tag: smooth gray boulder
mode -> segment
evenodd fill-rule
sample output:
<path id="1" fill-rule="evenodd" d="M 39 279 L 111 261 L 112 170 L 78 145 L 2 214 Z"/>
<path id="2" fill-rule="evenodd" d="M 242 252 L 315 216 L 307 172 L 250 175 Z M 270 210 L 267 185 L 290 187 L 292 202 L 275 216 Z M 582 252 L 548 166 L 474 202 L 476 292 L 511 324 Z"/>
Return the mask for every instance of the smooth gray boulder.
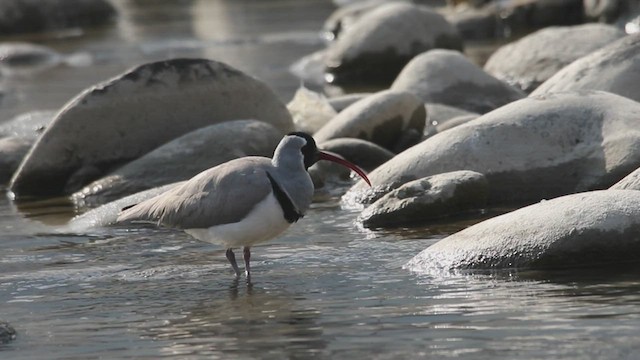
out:
<path id="1" fill-rule="evenodd" d="M 0 5 L 0 34 L 9 34 L 29 33 L 83 27 L 95 26 L 107 23 L 113 20 L 117 14 L 113 5 L 108 0 L 76 0 L 72 1 L 62 0 L 1 0 Z"/>
<path id="2" fill-rule="evenodd" d="M 60 231 L 64 233 L 82 233 L 91 231 L 97 228 L 104 227 L 115 223 L 118 215 L 123 208 L 134 205 L 141 202 L 161 194 L 169 190 L 178 185 L 184 182 L 177 182 L 146 190 L 136 193 L 114 201 L 110 202 L 88 211 L 71 219 L 66 226 L 61 227 Z"/>
<path id="3" fill-rule="evenodd" d="M 275 148 L 284 135 L 281 131 L 264 122 L 252 120 L 237 120 L 207 126 L 190 132 L 163 145 L 135 160 L 111 172 L 107 175 L 91 183 L 71 196 L 76 207 L 94 207 L 143 190 L 188 179 L 207 169 L 236 158 L 247 156 L 260 156 L 271 157 Z"/>
<path id="4" fill-rule="evenodd" d="M 392 90 L 412 92 L 426 103 L 437 103 L 459 108 L 468 111 L 483 114 L 526 96 L 523 92 L 499 80 L 488 74 L 457 51 L 437 49 L 422 53 L 411 60 L 402 70 L 391 86 Z"/>
<path id="5" fill-rule="evenodd" d="M 483 173 L 490 184 L 489 205 L 521 205 L 576 192 L 607 188 L 640 166 L 640 103 L 610 93 L 594 91 L 550 94 L 543 96 L 526 98 L 500 108 L 468 123 L 440 133 L 401 153 L 369 174 L 373 189 L 359 181 L 345 196 L 345 201 L 368 203 L 402 184 L 415 179 L 456 170 L 470 170 Z"/>
<path id="6" fill-rule="evenodd" d="M 342 95 L 329 98 L 328 100 L 330 104 L 334 109 L 338 113 L 345 109 L 352 104 L 369 96 L 373 93 L 350 93 L 348 94 Z"/>
<path id="7" fill-rule="evenodd" d="M 529 93 L 565 66 L 582 57 L 626 35 L 623 31 L 613 26 L 604 24 L 585 24 L 574 26 L 545 28 L 499 48 L 485 63 L 484 70 L 495 77 L 519 88 Z"/>
<path id="8" fill-rule="evenodd" d="M 339 83 L 365 82 L 370 83 L 390 83 L 409 60 L 418 54 L 434 48 L 462 49 L 462 42 L 455 28 L 448 23 L 441 15 L 427 7 L 401 2 L 394 2 L 377 7 L 364 14 L 347 30 L 341 33 L 336 41 L 329 44 L 324 58 L 326 70 L 331 76 L 328 82 Z"/>
<path id="9" fill-rule="evenodd" d="M 424 137 L 430 137 L 446 129 L 451 128 L 460 124 L 461 122 L 451 123 L 452 120 L 462 117 L 478 117 L 481 115 L 454 107 L 435 103 L 429 103 L 425 105 L 427 115 L 427 119 L 424 132 Z"/>
<path id="10" fill-rule="evenodd" d="M 36 143 L 20 166 L 11 183 L 11 189 L 18 198 L 28 196 L 70 194 L 114 168 L 140 156 L 181 135 L 201 127 L 229 120 L 246 119 L 256 119 L 270 124 L 285 133 L 294 130 L 291 117 L 285 106 L 267 85 L 221 62 L 201 59 L 174 59 L 141 65 L 113 79 L 89 88 L 66 104 Z"/>
<path id="11" fill-rule="evenodd" d="M 424 130 L 426 115 L 424 105 L 415 95 L 407 92 L 386 90 L 367 97 L 349 106 L 332 119 L 313 135 L 317 142 L 321 143 L 331 139 L 349 137 L 363 139 L 374 143 L 394 152 L 398 152 L 418 142 Z"/>
<path id="12" fill-rule="evenodd" d="M 431 176 L 409 182 L 390 192 L 366 208 L 357 219 L 362 225 L 369 228 L 392 227 L 421 224 L 448 217 L 468 214 L 486 207 L 488 194 L 488 184 L 485 176 L 477 172 L 463 170 L 445 173 Z"/>
<path id="13" fill-rule="evenodd" d="M 606 91 L 627 97 L 636 101 L 640 101 L 640 58 L 640 33 L 626 36 L 575 61 L 558 72 L 538 87 L 531 95 L 537 95 L 555 92 L 585 90 L 601 90 Z"/>
<path id="14" fill-rule="evenodd" d="M 626 263 L 637 263 L 640 253 L 640 192 L 629 190 L 603 190 L 569 195 L 538 203 L 479 223 L 454 234 L 425 249 L 406 264 L 404 268 L 423 273 L 438 273 L 443 271 L 460 270 L 533 269 L 559 269 L 577 267 L 620 266 Z"/>
<path id="15" fill-rule="evenodd" d="M 16 332 L 14 328 L 8 323 L 0 320 L 0 344 L 3 344 L 15 339 L 16 337 Z"/>
<path id="16" fill-rule="evenodd" d="M 0 184 L 4 185 L 9 181 L 23 159 L 36 140 L 48 125 L 55 115 L 55 112 L 49 111 L 34 111 L 19 115 L 8 121 L 0 124 Z"/>

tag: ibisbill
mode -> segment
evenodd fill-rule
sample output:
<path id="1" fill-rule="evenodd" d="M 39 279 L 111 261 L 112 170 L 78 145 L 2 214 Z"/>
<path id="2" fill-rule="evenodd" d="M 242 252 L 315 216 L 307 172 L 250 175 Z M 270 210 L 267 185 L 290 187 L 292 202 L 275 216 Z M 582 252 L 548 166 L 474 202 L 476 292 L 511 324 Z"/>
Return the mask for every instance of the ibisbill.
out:
<path id="1" fill-rule="evenodd" d="M 273 158 L 252 156 L 235 159 L 204 171 L 182 184 L 157 196 L 122 210 L 116 222 L 120 224 L 139 221 L 156 223 L 160 226 L 179 228 L 199 240 L 225 246 L 227 258 L 238 278 L 241 274 L 233 249 L 242 247 L 246 275 L 249 280 L 251 275 L 250 259 L 252 246 L 275 238 L 305 215 L 311 204 L 314 187 L 307 169 L 320 160 L 332 161 L 352 169 L 370 185 L 370 181 L 362 169 L 339 156 L 319 150 L 312 136 L 302 132 L 294 132 L 284 136 L 274 151 Z"/>

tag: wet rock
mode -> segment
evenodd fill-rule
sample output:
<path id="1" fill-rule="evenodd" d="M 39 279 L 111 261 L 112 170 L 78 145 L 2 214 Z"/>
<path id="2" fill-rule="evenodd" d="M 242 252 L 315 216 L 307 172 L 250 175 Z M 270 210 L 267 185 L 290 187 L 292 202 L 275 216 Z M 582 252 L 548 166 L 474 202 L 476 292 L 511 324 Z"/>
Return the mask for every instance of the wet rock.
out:
<path id="1" fill-rule="evenodd" d="M 537 95 L 554 92 L 584 90 L 603 90 L 627 97 L 636 101 L 640 101 L 640 56 L 640 33 L 624 37 L 607 46 L 601 48 L 575 61 L 558 72 L 538 87 L 531 95 Z"/>
<path id="2" fill-rule="evenodd" d="M 60 0 L 1 0 L 0 5 L 0 34 L 12 34 L 59 30 L 72 28 L 96 26 L 110 22 L 116 15 L 116 11 L 109 1 L 103 0 L 76 0 L 72 1 Z"/>
<path id="3" fill-rule="evenodd" d="M 365 227 L 374 228 L 421 224 L 451 216 L 461 215 L 480 210 L 486 206 L 488 194 L 488 185 L 484 175 L 471 171 L 457 171 L 435 175 L 409 182 L 383 196 L 363 211 L 358 219 Z"/>
<path id="4" fill-rule="evenodd" d="M 416 95 L 426 103 L 437 103 L 455 107 L 468 111 L 482 114 L 519 99 L 525 96 L 523 92 L 489 75 L 459 52 L 455 51 L 438 49 L 426 52 L 417 56 L 408 63 L 391 86 L 391 90 L 407 91 Z"/>
<path id="5" fill-rule="evenodd" d="M 237 120 L 211 125 L 192 131 L 161 146 L 133 161 L 111 172 L 107 175 L 91 183 L 72 195 L 73 202 L 79 207 L 94 207 L 140 191 L 166 184 L 188 179 L 205 170 L 230 160 L 246 156 L 260 156 L 271 157 L 275 148 L 285 134 L 265 122 L 249 120 Z"/>
<path id="6" fill-rule="evenodd" d="M 526 36 L 515 42 L 502 46 L 490 57 L 484 67 L 485 71 L 498 78 L 527 92 L 531 92 L 537 87 L 561 69 L 575 60 L 590 53 L 626 35 L 624 32 L 612 26 L 603 24 L 585 24 L 571 27 L 550 27 Z"/>
<path id="7" fill-rule="evenodd" d="M 478 117 L 481 115 L 454 107 L 435 103 L 430 103 L 425 105 L 426 109 L 427 117 L 424 133 L 424 138 L 432 136 L 444 130 L 458 125 L 462 123 L 458 121 L 454 123 L 450 122 L 454 119 L 458 119 L 462 117 L 470 118 L 473 117 Z"/>
<path id="8" fill-rule="evenodd" d="M 445 270 L 480 270 L 514 268 L 523 269 L 558 269 L 575 267 L 620 266 L 625 263 L 637 263 L 640 247 L 640 192 L 628 190 L 605 190 L 570 195 L 538 203 L 479 223 L 452 235 L 427 248 L 407 263 L 404 267 L 417 272 L 439 272 Z"/>
<path id="9" fill-rule="evenodd" d="M 445 17 L 457 30 L 463 39 L 468 40 L 475 40 L 494 39 L 500 36 L 499 18 L 496 13 L 496 7 L 492 5 L 481 8 L 467 7 L 461 8 L 456 6 L 455 10 L 445 12 Z"/>
<path id="10" fill-rule="evenodd" d="M 509 36 L 515 34 L 522 34 L 527 33 L 534 29 L 538 29 L 550 26 L 565 25 L 574 25 L 583 23 L 584 19 L 583 4 L 583 0 L 512 0 L 504 3 L 499 2 L 495 8 L 495 11 L 499 18 L 504 35 Z"/>
<path id="11" fill-rule="evenodd" d="M 291 117 L 285 106 L 267 85 L 223 63 L 200 59 L 173 59 L 141 65 L 113 79 L 89 88 L 65 105 L 47 129 L 38 140 L 12 180 L 11 189 L 18 197 L 41 195 L 56 195 L 73 192 L 114 168 L 140 156 L 169 141 L 192 130 L 224 121 L 242 119 L 256 119 L 269 123 L 285 133 L 294 130 Z M 80 176 L 87 173 L 93 176 Z"/>
<path id="12" fill-rule="evenodd" d="M 489 205 L 520 205 L 575 192 L 606 188 L 640 166 L 640 103 L 609 93 L 595 92 L 560 93 L 522 99 L 478 118 L 466 124 L 440 133 L 401 153 L 369 174 L 373 190 L 359 181 L 346 195 L 345 201 L 371 202 L 382 191 L 388 191 L 410 180 L 456 170 L 470 170 L 484 173 L 490 185 Z"/>
<path id="13" fill-rule="evenodd" d="M 108 226 L 115 223 L 118 215 L 123 208 L 131 206 L 161 194 L 169 190 L 178 185 L 184 182 L 177 182 L 139 192 L 114 201 L 110 202 L 88 211 L 71 219 L 67 225 L 61 228 L 61 232 L 80 233 L 86 232 L 96 228 Z"/>
<path id="14" fill-rule="evenodd" d="M 14 328 L 9 324 L 3 321 L 0 321 L 0 344 L 3 344 L 15 339 L 16 337 L 16 332 Z"/>
<path id="15" fill-rule="evenodd" d="M 0 44 L 0 74 L 5 76 L 26 71 L 32 72 L 35 69 L 46 69 L 54 67 L 60 63 L 63 57 L 58 53 L 52 49 L 45 46 L 21 42 L 4 42 Z"/>
<path id="16" fill-rule="evenodd" d="M 320 143 L 331 139 L 349 137 L 370 141 L 394 152 L 403 150 L 419 141 L 424 129 L 426 115 L 423 103 L 414 95 L 407 92 L 386 90 L 365 98 L 351 105 L 332 119 L 314 135 L 315 140 Z"/>
<path id="17" fill-rule="evenodd" d="M 330 44 L 325 55 L 326 71 L 331 74 L 328 82 L 341 83 L 390 83 L 407 62 L 416 55 L 434 48 L 462 49 L 462 43 L 455 29 L 439 14 L 426 7 L 400 2 L 380 6 L 366 13 L 347 31 L 341 33 L 337 40 Z"/>
<path id="18" fill-rule="evenodd" d="M 337 113 L 324 95 L 315 92 L 301 86 L 296 92 L 292 100 L 287 104 L 287 108 L 292 116 L 295 127 L 297 130 L 309 133 L 313 133 L 317 131 L 336 115 Z"/>
<path id="19" fill-rule="evenodd" d="M 0 125 L 0 184 L 6 184 L 10 179 L 29 150 L 38 137 L 44 130 L 54 116 L 56 112 L 48 111 L 35 111 L 19 115 L 5 123 Z"/>

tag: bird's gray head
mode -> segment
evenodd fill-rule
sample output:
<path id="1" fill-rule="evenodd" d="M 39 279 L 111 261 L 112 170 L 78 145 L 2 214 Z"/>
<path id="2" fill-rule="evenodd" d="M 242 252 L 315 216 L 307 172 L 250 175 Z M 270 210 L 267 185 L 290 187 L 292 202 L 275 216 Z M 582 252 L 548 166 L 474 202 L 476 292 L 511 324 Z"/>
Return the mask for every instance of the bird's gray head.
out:
<path id="1" fill-rule="evenodd" d="M 303 161 L 305 169 L 307 169 L 319 160 L 319 153 L 314 139 L 309 134 L 302 132 L 293 132 L 286 135 L 281 141 L 276 149 L 274 156 L 274 160 L 278 162 L 284 161 L 286 159 L 296 158 Z"/>
<path id="2" fill-rule="evenodd" d="M 274 156 L 274 161 L 278 163 L 292 156 L 297 156 L 298 161 L 302 161 L 306 170 L 320 160 L 326 160 L 338 163 L 353 170 L 365 180 L 370 186 L 370 183 L 364 171 L 357 166 L 351 163 L 338 155 L 323 151 L 318 149 L 315 141 L 311 135 L 303 132 L 292 132 L 285 136 L 276 149 Z"/>

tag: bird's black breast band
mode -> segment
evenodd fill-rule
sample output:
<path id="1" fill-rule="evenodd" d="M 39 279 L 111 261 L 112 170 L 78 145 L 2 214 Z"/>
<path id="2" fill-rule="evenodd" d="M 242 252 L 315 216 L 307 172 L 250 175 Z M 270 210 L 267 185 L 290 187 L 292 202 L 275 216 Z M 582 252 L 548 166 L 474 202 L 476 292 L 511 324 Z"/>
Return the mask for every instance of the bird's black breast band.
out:
<path id="1" fill-rule="evenodd" d="M 303 217 L 303 214 L 298 213 L 294 205 L 291 200 L 269 173 L 267 172 L 267 176 L 270 182 L 275 196 L 278 202 L 283 210 L 285 219 L 288 223 L 292 223 L 297 222 L 299 218 Z"/>

